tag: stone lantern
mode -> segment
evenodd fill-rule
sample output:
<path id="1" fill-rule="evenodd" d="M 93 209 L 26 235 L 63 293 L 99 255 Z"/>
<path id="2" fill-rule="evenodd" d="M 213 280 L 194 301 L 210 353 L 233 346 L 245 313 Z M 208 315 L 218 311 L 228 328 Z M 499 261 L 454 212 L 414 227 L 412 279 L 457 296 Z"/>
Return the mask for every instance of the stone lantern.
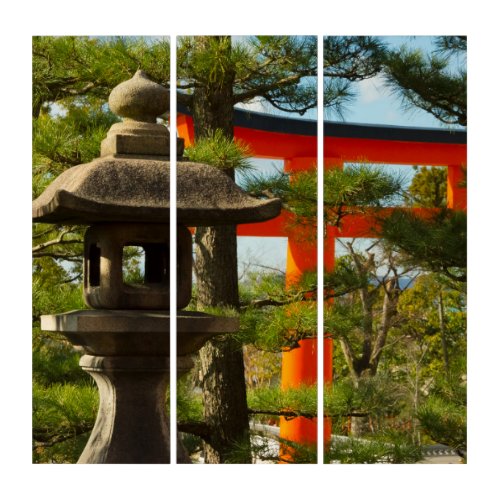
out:
<path id="1" fill-rule="evenodd" d="M 89 225 L 84 238 L 84 299 L 89 309 L 41 317 L 42 330 L 61 332 L 84 353 L 79 365 L 96 380 L 100 395 L 100 404 L 95 426 L 78 463 L 168 463 L 170 452 L 169 428 L 165 405 L 165 398 L 169 375 L 170 344 L 169 327 L 170 280 L 169 261 L 171 250 L 177 253 L 177 351 L 179 369 L 186 371 L 190 366 L 186 356 L 195 352 L 212 336 L 237 331 L 239 324 L 237 318 L 220 317 L 197 312 L 182 311 L 191 299 L 192 277 L 192 238 L 187 227 L 265 221 L 280 213 L 280 200 L 259 200 L 248 195 L 220 170 L 210 166 L 181 161 L 177 162 L 177 248 L 172 250 L 169 239 L 169 132 L 165 126 L 157 123 L 157 118 L 169 109 L 169 92 L 163 87 L 151 81 L 144 72 L 138 71 L 133 78 L 117 86 L 109 96 L 110 110 L 124 118 L 122 122 L 113 125 L 101 145 L 101 157 L 89 163 L 73 167 L 61 174 L 33 203 L 33 221 Z M 143 247 L 145 257 L 143 282 L 134 284 L 126 283 L 122 269 L 124 249 L 129 246 Z M 178 138 L 177 155 L 182 156 L 183 141 Z M 189 461 L 180 446 L 181 455 L 177 461 Z"/>

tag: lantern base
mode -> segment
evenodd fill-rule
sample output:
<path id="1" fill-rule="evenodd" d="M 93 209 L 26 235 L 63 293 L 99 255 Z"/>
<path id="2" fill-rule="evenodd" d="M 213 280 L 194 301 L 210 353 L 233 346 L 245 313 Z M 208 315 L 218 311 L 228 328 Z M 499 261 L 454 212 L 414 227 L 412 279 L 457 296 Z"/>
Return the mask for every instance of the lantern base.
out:
<path id="1" fill-rule="evenodd" d="M 131 463 L 170 463 L 170 435 L 165 403 L 165 398 L 169 376 L 169 357 L 119 357 L 83 355 L 79 365 L 94 378 L 99 389 L 100 405 L 95 425 L 88 442 L 80 458 L 78 463 L 113 463 L 118 464 Z"/>
<path id="2" fill-rule="evenodd" d="M 81 358 L 80 366 L 96 380 L 100 396 L 100 404 L 95 426 L 78 463 L 170 463 L 170 437 L 168 419 L 166 411 L 166 393 L 169 380 L 170 350 L 170 316 L 167 311 L 121 310 L 83 310 L 41 317 L 42 330 L 61 332 L 77 347 L 87 353 Z M 192 366 L 189 354 L 196 352 L 208 339 L 220 334 L 237 331 L 239 324 L 238 318 L 218 317 L 202 313 L 179 311 L 177 317 L 177 370 L 179 376 L 188 371 Z M 177 437 L 177 463 L 190 463 L 189 456 Z"/>

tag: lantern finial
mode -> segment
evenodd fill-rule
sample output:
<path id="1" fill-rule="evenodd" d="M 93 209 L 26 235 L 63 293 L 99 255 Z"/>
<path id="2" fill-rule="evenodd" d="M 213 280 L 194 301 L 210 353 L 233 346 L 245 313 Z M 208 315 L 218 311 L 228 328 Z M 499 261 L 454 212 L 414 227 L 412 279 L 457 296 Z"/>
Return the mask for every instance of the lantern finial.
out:
<path id="1" fill-rule="evenodd" d="M 111 111 L 123 118 L 123 122 L 114 124 L 101 144 L 101 157 L 107 156 L 124 157 L 157 157 L 168 159 L 169 155 L 169 132 L 166 126 L 157 122 L 157 118 L 167 112 L 169 108 L 169 92 L 166 88 L 151 80 L 145 72 L 139 69 L 131 79 L 121 83 L 112 90 L 109 97 L 109 104 Z M 183 147 L 183 141 L 177 145 L 178 154 L 182 155 Z"/>
<path id="2" fill-rule="evenodd" d="M 109 105 L 112 112 L 122 117 L 127 121 L 131 120 L 141 122 L 156 123 L 156 118 L 169 110 L 169 91 L 164 87 L 152 81 L 146 73 L 139 69 L 131 79 L 121 83 L 112 90 L 109 97 Z"/>

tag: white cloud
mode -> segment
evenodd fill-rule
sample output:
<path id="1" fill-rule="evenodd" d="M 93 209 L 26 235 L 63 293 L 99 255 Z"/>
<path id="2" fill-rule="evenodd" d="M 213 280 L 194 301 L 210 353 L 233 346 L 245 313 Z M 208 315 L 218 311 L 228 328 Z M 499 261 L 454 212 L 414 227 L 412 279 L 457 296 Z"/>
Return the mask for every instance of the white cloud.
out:
<path id="1" fill-rule="evenodd" d="M 234 107 L 241 109 L 243 109 L 249 111 L 264 113 L 269 112 L 268 106 L 266 105 L 267 103 L 262 99 L 254 99 L 249 102 L 245 103 L 239 103 Z"/>

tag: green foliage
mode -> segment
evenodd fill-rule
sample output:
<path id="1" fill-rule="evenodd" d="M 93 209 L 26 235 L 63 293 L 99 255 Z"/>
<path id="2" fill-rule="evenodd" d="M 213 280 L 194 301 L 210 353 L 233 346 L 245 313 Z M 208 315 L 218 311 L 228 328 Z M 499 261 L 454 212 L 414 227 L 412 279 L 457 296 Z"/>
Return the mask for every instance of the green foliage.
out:
<path id="1" fill-rule="evenodd" d="M 247 387 L 269 387 L 275 384 L 280 380 L 281 374 L 281 353 L 265 351 L 257 348 L 251 344 L 245 344 L 243 349 L 245 372 L 245 378 Z"/>
<path id="2" fill-rule="evenodd" d="M 354 333 L 362 328 L 363 324 L 363 313 L 361 305 L 357 302 L 341 300 L 335 300 L 333 304 L 329 304 L 324 309 L 324 324 L 325 332 L 335 340 L 342 338 L 352 338 Z"/>
<path id="3" fill-rule="evenodd" d="M 248 102 L 248 97 L 259 97 L 278 110 L 303 114 L 309 109 L 315 107 L 317 102 L 316 91 L 317 50 L 315 37 L 305 36 L 300 37 L 286 36 L 253 37 L 248 45 L 251 61 L 248 66 L 242 67 L 243 73 L 241 79 L 235 77 L 238 84 L 235 91 L 237 102 Z"/>
<path id="4" fill-rule="evenodd" d="M 415 281 L 414 286 L 404 291 L 399 300 L 398 309 L 400 321 L 396 328 L 399 334 L 421 346 L 421 355 L 424 355 L 421 365 L 422 376 L 430 376 L 434 377 L 445 372 L 449 369 L 450 360 L 459 359 L 466 351 L 466 311 L 465 294 L 458 290 L 447 287 L 445 282 L 435 275 L 431 274 L 426 274 L 418 277 Z M 408 355 L 412 349 L 409 345 L 405 345 L 404 354 Z M 442 301 L 442 309 L 443 319 L 440 318 L 440 301 Z"/>
<path id="5" fill-rule="evenodd" d="M 32 51 L 33 57 L 33 117 L 37 117 L 52 103 L 64 100 L 72 100 L 80 96 L 94 97 L 106 101 L 111 89 L 134 74 L 138 69 L 142 69 L 154 80 L 168 87 L 170 67 L 170 45 L 168 40 L 134 37 L 77 37 L 73 36 L 51 37 L 33 37 Z"/>
<path id="6" fill-rule="evenodd" d="M 428 398 L 426 402 L 420 408 L 417 415 L 424 430 L 435 442 L 449 446 L 458 452 L 461 456 L 465 456 L 467 443 L 466 422 L 466 411 L 464 405 L 455 405 L 446 400 L 436 396 Z"/>
<path id="7" fill-rule="evenodd" d="M 454 54 L 463 54 L 467 49 L 467 36 L 440 36 L 436 38 L 435 44 L 438 52 L 449 57 Z"/>
<path id="8" fill-rule="evenodd" d="M 363 164 L 347 166 L 343 169 L 331 168 L 326 169 L 324 173 L 324 201 L 325 223 L 331 225 L 340 226 L 343 217 L 350 214 L 362 212 L 368 208 L 378 208 L 391 204 L 400 195 L 402 179 L 388 175 L 378 168 Z M 295 173 L 291 175 L 280 172 L 270 175 L 253 173 L 244 177 L 243 188 L 255 196 L 278 197 L 282 200 L 283 207 L 295 214 L 300 221 L 309 224 L 316 219 L 317 205 L 317 171 L 314 169 Z"/>
<path id="9" fill-rule="evenodd" d="M 33 347 L 32 362 L 33 380 L 41 386 L 48 387 L 59 382 L 72 383 L 80 384 L 89 381 L 89 376 L 82 371 L 78 364 L 81 354 L 75 352 L 72 346 L 58 335 L 48 332 L 42 332 L 36 327 L 33 332 Z"/>
<path id="10" fill-rule="evenodd" d="M 250 271 L 245 273 L 240 282 L 239 293 L 241 305 L 247 304 L 257 300 L 264 300 L 270 298 L 277 300 L 285 300 L 287 297 L 287 293 L 285 290 L 285 277 L 284 273 L 274 272 L 264 272 Z"/>
<path id="11" fill-rule="evenodd" d="M 385 48 L 384 44 L 376 37 L 362 36 L 330 36 L 323 39 L 324 61 L 324 98 L 329 104 L 337 115 L 342 117 L 345 110 L 345 106 L 355 98 L 355 92 L 352 86 L 353 82 L 360 81 L 375 76 L 381 69 L 382 58 Z"/>
<path id="12" fill-rule="evenodd" d="M 195 396 L 192 391 L 192 384 L 187 377 L 177 379 L 177 395 L 176 408 L 178 421 L 183 422 L 201 422 L 203 419 L 203 407 L 201 398 L 201 394 Z M 169 404 L 169 398 L 170 392 L 167 390 L 167 404 Z"/>
<path id="13" fill-rule="evenodd" d="M 273 352 L 280 352 L 298 347 L 298 342 L 302 339 L 316 337 L 317 327 L 317 319 L 316 304 L 314 300 L 317 286 L 315 273 L 305 273 L 301 281 L 285 289 L 284 276 L 279 273 L 267 272 L 265 273 L 247 273 L 245 281 L 240 284 L 241 301 L 242 305 L 240 317 L 240 330 L 236 335 L 241 344 L 250 344 L 258 349 Z"/>
<path id="14" fill-rule="evenodd" d="M 292 175 L 278 171 L 272 174 L 264 174 L 257 172 L 246 173 L 243 177 L 241 184 L 244 189 L 251 194 L 258 197 L 269 198 L 280 198 L 284 209 L 296 215 L 293 220 L 288 223 L 290 227 L 303 225 L 311 227 L 315 227 L 317 214 L 317 172 L 315 168 L 309 170 L 297 172 Z M 315 238 L 315 232 L 310 231 L 310 238 Z"/>
<path id="15" fill-rule="evenodd" d="M 268 351 L 275 352 L 297 348 L 300 340 L 315 337 L 317 333 L 317 311 L 315 302 L 307 301 L 303 302 L 292 302 L 276 307 L 247 308 L 240 318 L 241 325 L 238 337 L 243 342 L 252 344 L 258 348 Z"/>
<path id="16" fill-rule="evenodd" d="M 381 235 L 386 241 L 404 255 L 408 262 L 434 272 L 440 273 L 454 281 L 460 283 L 466 282 L 467 249 L 467 219 L 464 211 L 442 209 L 438 212 L 427 217 L 423 217 L 415 213 L 401 209 L 397 209 L 389 216 L 382 221 L 382 228 Z"/>
<path id="17" fill-rule="evenodd" d="M 196 143 L 185 150 L 185 157 L 190 161 L 197 163 L 202 163 L 225 169 L 235 169 L 242 170 L 252 168 L 250 160 L 251 152 L 248 146 L 240 141 L 236 142 L 223 134 L 222 130 L 217 129 L 206 137 L 199 138 Z"/>
<path id="18" fill-rule="evenodd" d="M 391 204 L 401 192 L 402 179 L 387 174 L 380 168 L 361 163 L 345 166 L 343 170 L 336 168 L 326 168 L 324 175 L 324 193 L 325 215 L 327 222 L 331 223 L 338 219 L 347 207 L 372 207 L 377 208 Z"/>
<path id="19" fill-rule="evenodd" d="M 216 87 L 226 80 L 229 73 L 234 71 L 234 66 L 240 65 L 240 58 L 245 55 L 236 50 L 232 50 L 231 43 L 231 38 L 226 36 L 212 37 L 183 37 L 179 38 L 177 48 L 177 79 L 183 82 L 182 89 L 190 82 L 198 82 L 207 86 L 212 86 Z"/>
<path id="20" fill-rule="evenodd" d="M 66 103 L 62 115 L 41 114 L 38 118 L 33 120 L 33 179 L 34 197 L 38 197 L 48 184 L 66 169 L 79 164 L 86 163 L 99 156 L 100 144 L 105 137 L 112 124 L 118 121 L 116 116 L 102 108 L 103 101 L 86 99 L 80 99 L 78 103 Z"/>
<path id="21" fill-rule="evenodd" d="M 422 452 L 421 447 L 408 440 L 407 436 L 391 432 L 387 432 L 380 435 L 376 439 L 340 438 L 335 438 L 331 444 L 329 449 L 325 450 L 325 463 L 358 464 L 364 464 L 387 463 L 395 464 L 414 463 L 422 459 Z"/>
<path id="22" fill-rule="evenodd" d="M 127 246 L 123 248 L 123 262 L 122 266 L 123 278 L 123 282 L 130 285 L 144 284 L 144 266 L 145 252 L 142 247 L 134 246 Z"/>
<path id="23" fill-rule="evenodd" d="M 291 388 L 284 390 L 277 387 L 272 387 L 252 389 L 247 392 L 248 405 L 251 412 L 265 413 L 274 414 L 272 413 L 286 412 L 288 417 L 294 416 L 303 416 L 311 418 L 317 415 L 317 388 L 314 386 L 304 386 L 296 388 Z"/>
<path id="24" fill-rule="evenodd" d="M 447 172 L 446 168 L 440 167 L 413 167 L 416 172 L 413 178 L 406 197 L 408 205 L 417 207 L 438 208 L 445 208 L 447 205 Z"/>
<path id="25" fill-rule="evenodd" d="M 32 313 L 34 321 L 38 321 L 41 314 L 54 314 L 63 312 L 69 310 L 84 308 L 81 286 L 71 283 L 65 283 L 66 274 L 63 269 L 52 262 L 53 263 L 41 272 L 38 268 L 33 277 Z"/>
<path id="26" fill-rule="evenodd" d="M 450 376 L 439 377 L 436 381 L 428 396 L 417 412 L 417 416 L 423 429 L 435 442 L 449 446 L 456 450 L 460 456 L 465 457 L 467 446 L 467 428 L 466 405 L 467 393 L 464 370 L 454 370 Z"/>
<path id="27" fill-rule="evenodd" d="M 426 56 L 419 50 L 412 50 L 404 46 L 396 50 L 387 51 L 384 60 L 384 72 L 387 83 L 402 100 L 408 110 L 416 107 L 430 113 L 445 124 L 467 126 L 467 73 L 464 60 L 466 52 L 466 37 L 447 37 L 436 37 L 437 52 Z M 457 65 L 450 64 L 450 56 L 459 54 L 462 58 Z"/>
<path id="28" fill-rule="evenodd" d="M 33 317 L 34 321 L 32 365 L 33 377 L 33 418 L 34 450 L 33 461 L 38 463 L 45 462 L 76 462 L 84 446 L 95 419 L 98 397 L 96 388 L 91 383 L 89 376 L 80 369 L 78 362 L 81 355 L 75 351 L 71 345 L 58 334 L 50 332 L 42 332 L 39 327 L 39 317 L 43 314 L 54 314 L 83 307 L 81 287 L 72 283 L 61 283 L 60 279 L 65 276 L 65 271 L 51 261 L 53 265 L 36 272 L 33 279 Z"/>
<path id="29" fill-rule="evenodd" d="M 82 451 L 89 431 L 93 428 L 97 412 L 99 398 L 96 388 L 92 385 L 73 385 L 60 383 L 49 386 L 43 386 L 35 382 L 33 386 L 33 419 L 34 453 L 33 461 L 37 463 L 46 462 L 60 463 L 75 462 Z"/>
<path id="30" fill-rule="evenodd" d="M 346 255 L 338 257 L 335 261 L 334 271 L 332 272 L 324 271 L 324 285 L 329 295 L 339 297 L 352 292 L 358 290 L 364 286 L 368 286 L 369 283 L 367 275 L 358 273 L 354 267 L 353 262 L 351 257 Z"/>
<path id="31" fill-rule="evenodd" d="M 316 106 L 317 40 L 315 36 L 263 36 L 249 37 L 243 42 L 233 42 L 230 37 L 180 37 L 177 53 L 178 88 L 184 92 L 178 97 L 185 105 L 192 106 L 192 94 L 198 90 L 219 89 L 222 82 L 232 82 L 233 104 L 260 100 L 281 111 L 303 114 Z M 384 46 L 376 37 L 327 37 L 324 42 L 325 86 L 324 105 L 341 117 L 345 106 L 354 96 L 351 83 L 373 76 L 380 70 Z"/>
<path id="32" fill-rule="evenodd" d="M 198 90 L 212 95 L 228 84 L 232 87 L 233 104 L 249 102 L 256 98 L 264 100 L 277 109 L 302 113 L 316 105 L 316 92 L 314 79 L 316 67 L 316 46 L 314 37 L 260 37 L 248 38 L 246 42 L 232 44 L 231 37 L 226 36 L 202 37 L 180 37 L 177 50 L 178 72 L 178 88 L 184 92 L 178 98 L 188 106 L 192 105 L 192 93 Z"/>
<path id="33" fill-rule="evenodd" d="M 401 386 L 387 374 L 360 379 L 357 384 L 347 378 L 336 380 L 334 384 L 325 386 L 324 395 L 324 415 L 338 418 L 357 414 L 375 417 L 380 416 L 395 415 L 401 412 L 404 404 L 405 392 Z"/>

